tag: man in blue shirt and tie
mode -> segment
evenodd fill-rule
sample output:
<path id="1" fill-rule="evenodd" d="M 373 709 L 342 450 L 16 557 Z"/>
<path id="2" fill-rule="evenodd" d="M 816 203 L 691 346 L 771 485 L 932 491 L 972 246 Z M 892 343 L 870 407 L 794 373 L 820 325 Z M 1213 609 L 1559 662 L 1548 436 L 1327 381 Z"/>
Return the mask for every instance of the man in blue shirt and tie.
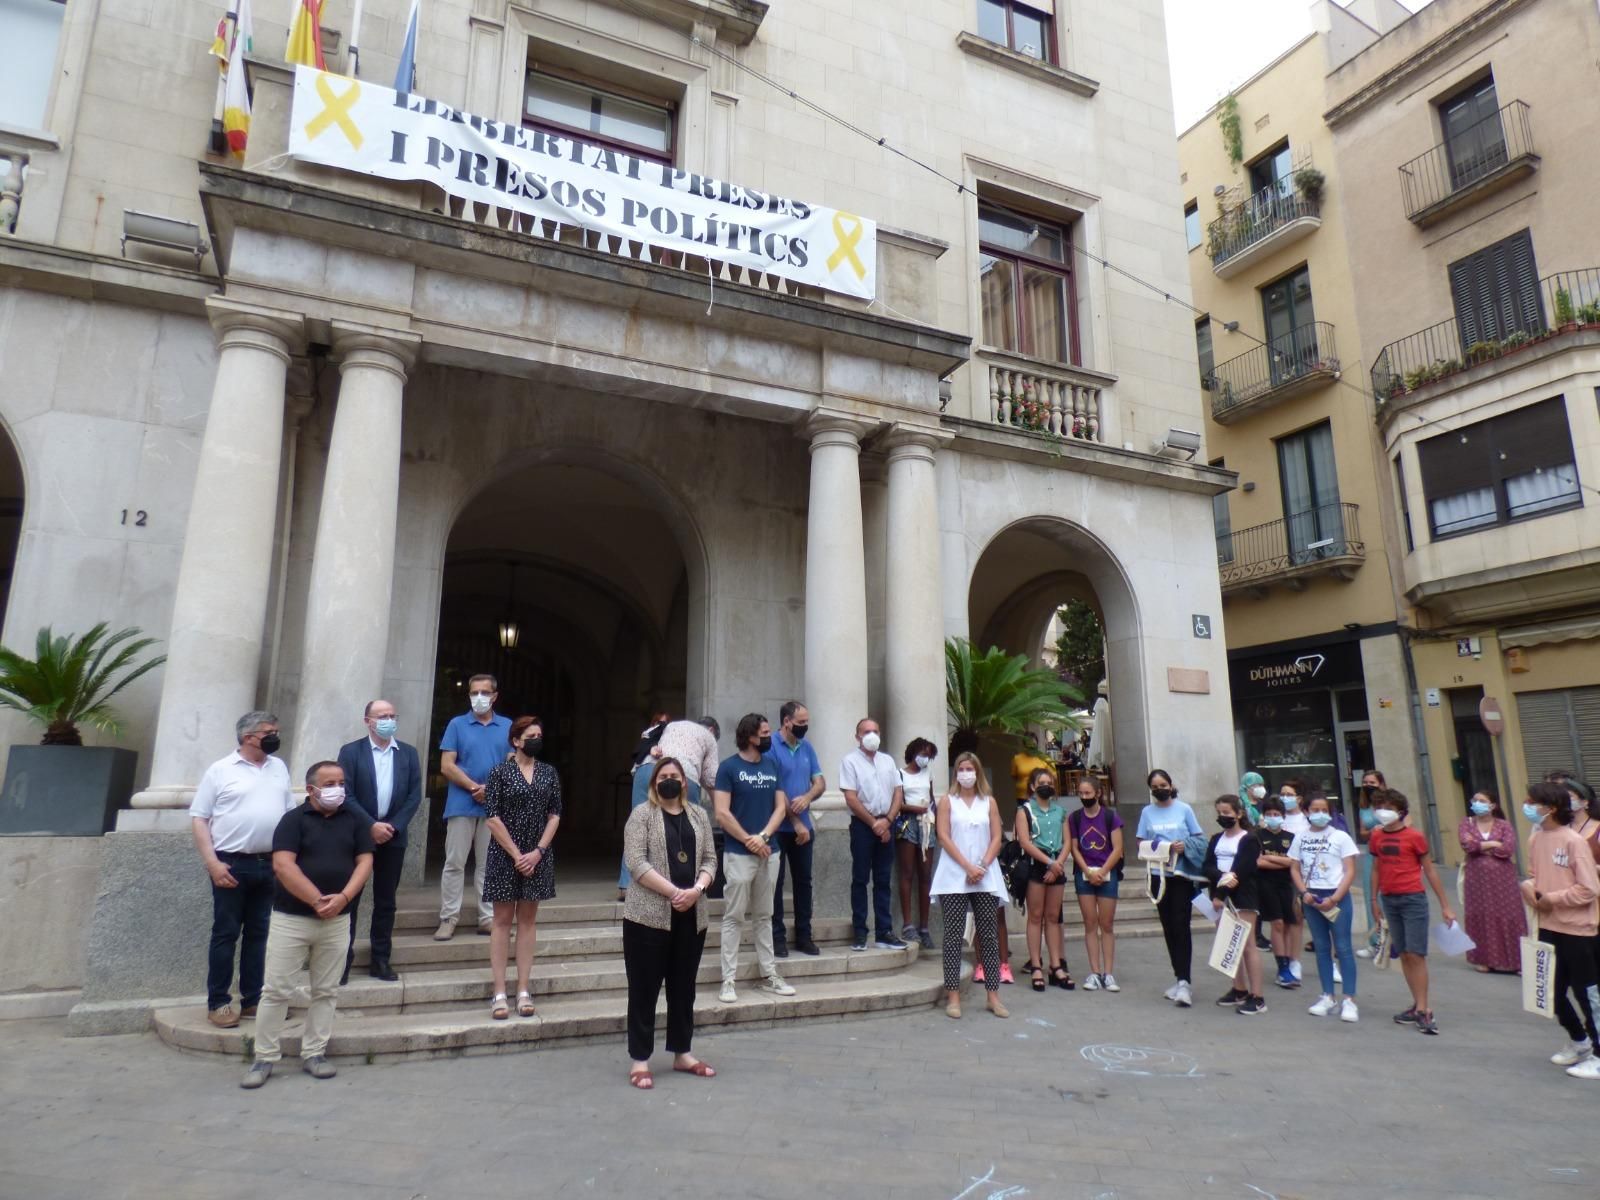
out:
<path id="1" fill-rule="evenodd" d="M 781 853 L 776 884 L 772 920 L 775 956 L 788 957 L 788 944 L 783 916 L 783 896 L 785 873 L 793 874 L 795 949 L 812 956 L 821 953 L 812 938 L 812 909 L 813 821 L 808 807 L 825 789 L 825 780 L 813 745 L 805 739 L 809 729 L 809 712 L 801 702 L 791 699 L 780 708 L 780 734 L 770 750 L 779 767 L 779 787 L 788 798 L 789 819 L 776 835 Z"/>
<path id="2" fill-rule="evenodd" d="M 498 695 L 498 684 L 493 675 L 477 674 L 468 679 L 470 711 L 449 721 L 441 741 L 441 772 L 449 782 L 444 813 L 446 828 L 445 862 L 441 878 L 441 914 L 434 940 L 449 941 L 453 936 L 460 912 L 466 864 L 470 853 L 474 860 L 475 888 L 478 894 L 478 933 L 487 936 L 492 929 L 493 906 L 483 899 L 484 868 L 490 836 L 484 809 L 484 783 L 495 766 L 506 760 L 510 752 L 510 719 L 493 711 Z"/>

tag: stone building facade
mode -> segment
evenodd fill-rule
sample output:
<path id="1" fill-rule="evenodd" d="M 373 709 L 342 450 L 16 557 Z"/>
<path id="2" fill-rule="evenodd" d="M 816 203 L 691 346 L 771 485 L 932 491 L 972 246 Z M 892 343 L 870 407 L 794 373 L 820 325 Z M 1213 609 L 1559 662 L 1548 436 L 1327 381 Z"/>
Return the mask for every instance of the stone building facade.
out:
<path id="1" fill-rule="evenodd" d="M 484 0 L 423 6 L 416 93 L 485 117 L 618 142 L 626 153 L 876 220 L 876 295 L 867 302 L 668 254 L 627 254 L 578 228 L 533 228 L 420 183 L 389 182 L 288 158 L 292 81 L 275 12 L 256 14 L 251 141 L 242 165 L 207 153 L 217 67 L 207 53 L 220 5 L 74 0 L 64 7 L 42 130 L 0 125 L 0 157 L 21 164 L 14 226 L 0 236 L 0 415 L 20 463 L 21 533 L 3 631 L 6 644 L 107 618 L 163 637 L 169 662 L 129 697 L 125 741 L 140 751 L 140 791 L 108 841 L 78 1027 L 136 1025 L 139 998 L 192 994 L 200 973 L 207 897 L 181 810 L 204 765 L 231 749 L 237 714 L 266 706 L 283 718 L 286 756 L 297 771 L 360 732 L 361 703 L 379 693 L 398 703 L 402 737 L 431 751 L 475 670 L 500 676 L 503 710 L 540 711 L 570 796 L 562 838 L 571 857 L 615 855 L 628 805 L 618 775 L 650 710 L 716 714 L 728 749 L 736 717 L 802 696 L 830 780 L 862 715 L 881 718 L 889 747 L 945 732 L 942 645 L 953 634 L 1038 656 L 1053 608 L 1069 595 L 1090 596 L 1105 618 L 1122 802 L 1137 803 L 1147 768 L 1169 766 L 1196 795 L 1232 786 L 1231 724 L 1224 644 L 1195 630 L 1220 612 L 1210 502 L 1230 477 L 1160 445 L 1200 423 L 1190 321 L 1161 294 L 1188 295 L 1158 0 L 1062 0 L 1033 7 L 948 0 L 909 6 L 835 0 L 772 8 L 753 0 Z M 363 79 L 391 79 L 406 5 L 369 2 L 360 39 Z M 840 909 L 845 815 L 835 793 L 823 797 L 819 904 Z M 130 210 L 192 225 L 199 254 L 121 240 Z M 345 69 L 341 7 L 323 14 L 330 71 Z M 875 133 L 862 138 L 788 92 Z M 413 840 L 420 875 L 433 838 Z"/>

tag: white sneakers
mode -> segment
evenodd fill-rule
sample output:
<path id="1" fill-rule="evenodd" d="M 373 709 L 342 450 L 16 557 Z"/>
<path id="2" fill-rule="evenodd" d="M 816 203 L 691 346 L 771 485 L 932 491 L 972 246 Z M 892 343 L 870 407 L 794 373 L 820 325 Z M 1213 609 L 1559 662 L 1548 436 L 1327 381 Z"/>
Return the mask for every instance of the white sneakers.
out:
<path id="1" fill-rule="evenodd" d="M 734 984 L 731 980 L 725 980 L 722 984 L 719 995 L 719 1002 L 730 1004 L 737 1002 L 737 995 Z"/>
<path id="2" fill-rule="evenodd" d="M 1340 1011 L 1340 1020 L 1347 1023 L 1359 1023 L 1359 1013 L 1357 1005 L 1353 999 L 1346 997 L 1342 1003 Z"/>
<path id="3" fill-rule="evenodd" d="M 1356 951 L 1356 956 L 1363 959 L 1370 959 L 1374 957 L 1374 948 L 1370 946 L 1364 946 Z"/>
<path id="4" fill-rule="evenodd" d="M 778 996 L 792 996 L 796 994 L 796 989 L 777 975 L 772 975 L 766 980 L 763 986 L 766 991 Z"/>
<path id="5" fill-rule="evenodd" d="M 1100 985 L 1104 990 L 1115 993 L 1121 990 L 1120 986 L 1117 982 L 1112 974 L 1107 973 L 1100 976 Z"/>
<path id="6" fill-rule="evenodd" d="M 1593 1057 L 1593 1048 L 1590 1042 L 1586 1039 L 1580 1042 L 1570 1042 L 1561 1050 L 1551 1056 L 1550 1061 L 1556 1065 L 1566 1067 L 1586 1061 Z"/>
<path id="7" fill-rule="evenodd" d="M 1323 994 L 1318 1001 L 1309 1007 L 1308 1012 L 1312 1015 L 1318 1017 L 1324 1017 L 1332 1013 L 1337 1006 L 1337 1002 L 1333 996 L 1328 994 Z"/>
<path id="8" fill-rule="evenodd" d="M 1178 981 L 1174 1003 L 1180 1007 L 1190 1007 L 1192 1003 L 1191 985 L 1185 981 Z"/>
<path id="9" fill-rule="evenodd" d="M 1183 982 L 1175 979 L 1174 984 L 1165 991 L 1163 995 L 1167 1000 L 1175 1002 L 1180 988 Z"/>
<path id="10" fill-rule="evenodd" d="M 1301 962 L 1296 958 L 1289 963 L 1291 973 L 1296 982 L 1301 982 L 1303 979 L 1303 970 Z"/>
<path id="11" fill-rule="evenodd" d="M 1353 998 L 1345 997 L 1342 1002 L 1336 1001 L 1332 995 L 1324 994 L 1308 1010 L 1311 1016 L 1324 1017 L 1332 1014 L 1337 1007 L 1340 1020 L 1349 1023 L 1357 1023 L 1359 1019 L 1359 1010 Z"/>
<path id="12" fill-rule="evenodd" d="M 1574 1078 L 1590 1080 L 1600 1080 L 1600 1060 L 1592 1056 L 1566 1069 L 1566 1073 Z"/>
<path id="13" fill-rule="evenodd" d="M 1083 989 L 1086 991 L 1101 990 L 1101 984 L 1099 975 L 1092 973 L 1087 974 L 1082 984 Z"/>

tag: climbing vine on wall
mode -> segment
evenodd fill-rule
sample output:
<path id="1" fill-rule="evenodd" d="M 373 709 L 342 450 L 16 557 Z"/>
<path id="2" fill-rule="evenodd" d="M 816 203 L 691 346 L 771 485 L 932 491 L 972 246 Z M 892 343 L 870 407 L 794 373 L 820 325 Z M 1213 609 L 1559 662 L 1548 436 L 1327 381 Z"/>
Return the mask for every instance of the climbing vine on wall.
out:
<path id="1" fill-rule="evenodd" d="M 1242 126 L 1236 98 L 1230 93 L 1219 104 L 1217 110 L 1217 119 L 1231 163 L 1236 167 L 1240 165 L 1243 159 Z"/>

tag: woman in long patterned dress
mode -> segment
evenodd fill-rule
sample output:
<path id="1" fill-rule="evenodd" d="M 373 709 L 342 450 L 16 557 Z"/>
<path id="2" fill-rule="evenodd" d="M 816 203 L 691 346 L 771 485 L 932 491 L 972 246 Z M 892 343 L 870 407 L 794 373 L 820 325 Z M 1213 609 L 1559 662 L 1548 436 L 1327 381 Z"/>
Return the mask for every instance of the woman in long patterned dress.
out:
<path id="1" fill-rule="evenodd" d="M 491 1015 L 499 1021 L 508 1018 L 506 971 L 513 918 L 517 926 L 516 953 L 519 1016 L 530 1017 L 536 1013 L 531 994 L 531 969 L 534 956 L 538 902 L 555 897 L 553 842 L 563 813 L 560 780 L 554 767 L 540 759 L 543 749 L 542 727 L 537 717 L 523 716 L 513 722 L 508 740 L 515 751 L 511 758 L 495 767 L 486 780 L 484 802 L 491 843 L 484 869 L 484 897 L 495 904 L 490 949 L 493 980 L 499 988 L 491 1003 Z"/>
<path id="2" fill-rule="evenodd" d="M 1465 857 L 1462 873 L 1462 900 L 1465 910 L 1465 930 L 1477 945 L 1467 953 L 1467 960 L 1480 972 L 1518 973 L 1520 969 L 1519 939 L 1526 935 L 1526 920 L 1514 861 L 1515 833 L 1505 819 L 1497 798 L 1488 791 L 1475 792 L 1469 805 L 1470 813 L 1459 826 L 1458 835 Z"/>

